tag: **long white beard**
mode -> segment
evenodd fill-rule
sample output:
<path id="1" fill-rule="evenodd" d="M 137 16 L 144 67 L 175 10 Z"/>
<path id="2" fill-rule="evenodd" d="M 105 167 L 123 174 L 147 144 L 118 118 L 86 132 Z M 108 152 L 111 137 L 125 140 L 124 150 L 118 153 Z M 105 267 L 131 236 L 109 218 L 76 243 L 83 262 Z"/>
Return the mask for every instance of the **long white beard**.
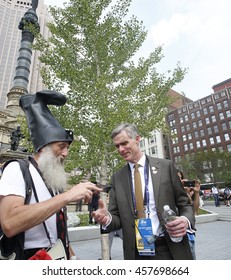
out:
<path id="1" fill-rule="evenodd" d="M 38 166 L 42 174 L 45 181 L 46 185 L 55 191 L 61 191 L 65 189 L 67 185 L 67 179 L 64 168 L 64 163 L 59 157 L 55 156 L 50 146 L 45 146 L 47 147 L 44 147 L 42 152 L 38 159 Z"/>

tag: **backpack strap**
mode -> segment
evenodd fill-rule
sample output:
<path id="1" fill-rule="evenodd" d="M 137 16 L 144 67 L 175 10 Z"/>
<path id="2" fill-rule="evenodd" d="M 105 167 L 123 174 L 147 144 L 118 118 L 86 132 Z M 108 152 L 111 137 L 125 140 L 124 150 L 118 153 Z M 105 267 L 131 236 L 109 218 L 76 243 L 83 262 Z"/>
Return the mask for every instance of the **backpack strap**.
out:
<path id="1" fill-rule="evenodd" d="M 26 192 L 25 200 L 25 204 L 29 204 L 31 198 L 32 190 L 32 180 L 31 175 L 29 169 L 29 159 L 12 159 L 8 161 L 3 165 L 3 172 L 5 168 L 9 163 L 16 161 L 19 163 L 22 174 L 25 182 Z"/>
<path id="2" fill-rule="evenodd" d="M 15 252 L 16 256 L 17 256 L 16 259 L 23 259 L 23 252 L 25 236 L 25 232 L 22 232 L 11 238 L 7 238 L 3 233 L 2 239 L 3 239 L 1 243 L 1 250 L 2 254 L 4 251 L 4 256 L 6 259 L 13 253 L 11 252 Z M 4 164 L 3 169 L 4 170 L 9 163 L 16 161 L 19 163 L 20 167 L 25 183 L 26 192 L 25 199 L 25 204 L 29 204 L 31 198 L 33 181 L 29 170 L 29 159 L 13 159 L 8 161 Z"/>

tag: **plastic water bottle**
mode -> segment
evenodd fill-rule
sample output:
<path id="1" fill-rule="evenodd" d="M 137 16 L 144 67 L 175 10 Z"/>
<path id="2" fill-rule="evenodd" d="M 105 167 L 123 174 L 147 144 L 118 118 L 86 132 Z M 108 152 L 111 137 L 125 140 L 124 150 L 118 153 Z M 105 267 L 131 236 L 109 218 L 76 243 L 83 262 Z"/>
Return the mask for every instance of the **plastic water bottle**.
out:
<path id="1" fill-rule="evenodd" d="M 163 212 L 162 216 L 165 222 L 166 223 L 167 223 L 176 219 L 176 213 L 172 210 L 170 209 L 169 205 L 166 205 L 162 208 L 164 208 L 164 212 Z M 182 237 L 179 237 L 175 238 L 170 236 L 171 240 L 174 242 L 180 242 L 182 239 Z"/>

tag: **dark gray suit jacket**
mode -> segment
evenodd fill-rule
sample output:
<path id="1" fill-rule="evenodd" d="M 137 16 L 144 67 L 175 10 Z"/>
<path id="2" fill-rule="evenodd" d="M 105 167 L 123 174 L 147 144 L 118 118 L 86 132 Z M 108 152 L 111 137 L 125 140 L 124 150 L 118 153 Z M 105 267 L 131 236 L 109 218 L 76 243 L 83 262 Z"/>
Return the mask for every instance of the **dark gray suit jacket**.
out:
<path id="1" fill-rule="evenodd" d="M 112 221 L 108 228 L 109 231 L 117 230 L 122 227 L 123 235 L 123 241 L 124 259 L 131 260 L 135 260 L 135 223 L 134 225 L 135 216 L 132 198 L 132 182 L 129 164 L 127 164 L 113 175 L 111 181 L 112 188 L 110 192 L 109 205 L 108 209 L 112 216 Z M 147 156 L 148 161 L 152 178 L 156 207 L 160 223 L 163 224 L 162 214 L 164 205 L 168 204 L 178 215 L 187 217 L 191 224 L 192 228 L 195 228 L 195 218 L 193 209 L 178 177 L 177 172 L 173 164 L 170 160 L 154 158 Z M 192 257 L 187 238 L 186 235 L 181 242 L 175 243 L 170 240 L 169 236 L 165 231 L 165 237 L 166 237 L 169 249 L 174 259 L 192 259 Z M 156 173 L 155 175 L 151 167 L 155 167 Z"/>

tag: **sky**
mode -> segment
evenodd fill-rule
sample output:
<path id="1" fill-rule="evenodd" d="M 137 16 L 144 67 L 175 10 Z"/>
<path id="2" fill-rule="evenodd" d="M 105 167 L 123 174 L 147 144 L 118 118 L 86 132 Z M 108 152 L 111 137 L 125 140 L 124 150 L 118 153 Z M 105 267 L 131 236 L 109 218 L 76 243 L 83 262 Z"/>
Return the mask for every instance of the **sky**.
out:
<path id="1" fill-rule="evenodd" d="M 187 68 L 188 72 L 182 82 L 173 87 L 174 90 L 185 95 L 194 101 L 200 99 L 213 93 L 212 86 L 231 78 L 231 68 L 229 64 L 231 61 L 231 0 L 225 0 L 133 0 L 129 10 L 131 14 L 136 16 L 139 20 L 143 21 L 143 25 L 148 32 L 147 38 L 137 54 L 138 57 L 147 57 L 157 46 L 162 45 L 164 58 L 156 66 L 159 73 L 164 74 L 169 70 L 173 70 L 179 61 L 182 68 Z M 44 0 L 46 5 L 62 6 L 62 2 L 68 2 L 68 0 Z"/>

